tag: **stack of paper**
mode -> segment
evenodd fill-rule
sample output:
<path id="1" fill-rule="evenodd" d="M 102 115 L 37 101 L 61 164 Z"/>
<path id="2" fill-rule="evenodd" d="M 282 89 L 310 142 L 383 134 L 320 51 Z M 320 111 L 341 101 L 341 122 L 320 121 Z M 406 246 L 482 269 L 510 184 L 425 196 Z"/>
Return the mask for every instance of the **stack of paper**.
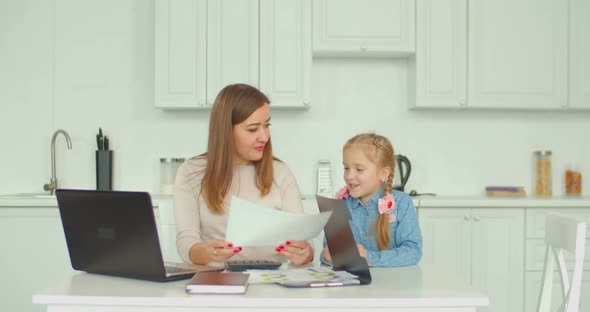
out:
<path id="1" fill-rule="evenodd" d="M 332 211 L 313 214 L 301 214 L 291 213 L 271 208 L 260 207 L 253 203 L 234 196 L 231 203 L 226 231 L 226 240 L 231 242 L 236 246 L 271 246 L 275 247 L 283 243 L 288 240 L 311 240 L 320 234 L 331 215 Z"/>
<path id="2" fill-rule="evenodd" d="M 323 287 L 338 286 L 359 285 L 360 282 L 357 276 L 345 271 L 333 271 L 332 269 L 320 267 L 313 268 L 288 269 L 270 270 L 250 270 L 246 271 L 251 274 L 251 283 L 275 283 L 287 287 Z"/>

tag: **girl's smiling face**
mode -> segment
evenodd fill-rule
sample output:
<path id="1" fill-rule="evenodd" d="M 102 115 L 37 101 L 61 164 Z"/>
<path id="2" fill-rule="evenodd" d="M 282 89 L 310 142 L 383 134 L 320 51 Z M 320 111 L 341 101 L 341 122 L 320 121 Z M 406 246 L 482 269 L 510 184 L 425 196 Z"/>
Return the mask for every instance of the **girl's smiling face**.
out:
<path id="1" fill-rule="evenodd" d="M 360 199 L 364 205 L 374 194 L 380 190 L 391 171 L 390 167 L 378 168 L 374 162 L 369 159 L 363 149 L 358 146 L 353 146 L 343 151 L 344 179 L 347 185 L 349 192 L 352 197 Z"/>

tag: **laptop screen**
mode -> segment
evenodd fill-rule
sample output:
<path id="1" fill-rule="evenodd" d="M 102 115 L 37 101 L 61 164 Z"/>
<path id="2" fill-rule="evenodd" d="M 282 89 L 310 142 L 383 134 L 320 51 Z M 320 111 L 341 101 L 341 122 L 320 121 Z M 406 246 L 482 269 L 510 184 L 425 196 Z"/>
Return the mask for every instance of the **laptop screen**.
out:
<path id="1" fill-rule="evenodd" d="M 358 251 L 349 223 L 351 217 L 344 200 L 333 199 L 315 195 L 320 212 L 329 211 L 334 211 L 324 228 L 328 247 L 329 248 L 334 270 L 344 270 L 359 277 L 362 285 L 370 284 L 372 279 L 370 273 L 369 267 L 365 258 L 361 257 Z"/>

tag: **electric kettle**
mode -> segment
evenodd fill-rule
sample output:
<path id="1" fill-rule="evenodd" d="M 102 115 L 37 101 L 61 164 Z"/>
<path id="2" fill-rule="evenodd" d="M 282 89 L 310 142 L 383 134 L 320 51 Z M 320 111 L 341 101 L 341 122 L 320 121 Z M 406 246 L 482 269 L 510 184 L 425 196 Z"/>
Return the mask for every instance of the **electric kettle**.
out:
<path id="1" fill-rule="evenodd" d="M 395 161 L 397 166 L 394 169 L 394 174 L 393 189 L 401 191 L 404 191 L 404 188 L 409 178 L 411 171 L 411 164 L 408 158 L 402 155 L 395 155 Z"/>

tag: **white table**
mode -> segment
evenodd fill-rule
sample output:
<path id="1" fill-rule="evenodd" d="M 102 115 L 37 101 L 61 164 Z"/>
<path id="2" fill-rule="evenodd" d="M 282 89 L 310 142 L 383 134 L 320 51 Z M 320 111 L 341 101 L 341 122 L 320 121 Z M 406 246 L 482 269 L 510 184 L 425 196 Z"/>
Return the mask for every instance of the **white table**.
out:
<path id="1" fill-rule="evenodd" d="M 185 281 L 163 283 L 151 282 L 81 273 L 74 274 L 57 286 L 33 296 L 33 303 L 47 305 L 50 312 L 68 312 L 75 311 L 90 312 L 115 311 L 119 312 L 158 311 L 281 311 L 347 311 L 361 312 L 366 310 L 383 311 L 446 311 L 475 312 L 478 306 L 487 306 L 489 302 L 488 297 L 473 289 L 452 275 L 440 271 L 436 266 L 420 265 L 400 268 L 372 268 L 373 283 L 371 285 L 346 287 L 291 289 L 272 284 L 250 284 L 246 295 L 189 295 L 184 292 Z"/>

